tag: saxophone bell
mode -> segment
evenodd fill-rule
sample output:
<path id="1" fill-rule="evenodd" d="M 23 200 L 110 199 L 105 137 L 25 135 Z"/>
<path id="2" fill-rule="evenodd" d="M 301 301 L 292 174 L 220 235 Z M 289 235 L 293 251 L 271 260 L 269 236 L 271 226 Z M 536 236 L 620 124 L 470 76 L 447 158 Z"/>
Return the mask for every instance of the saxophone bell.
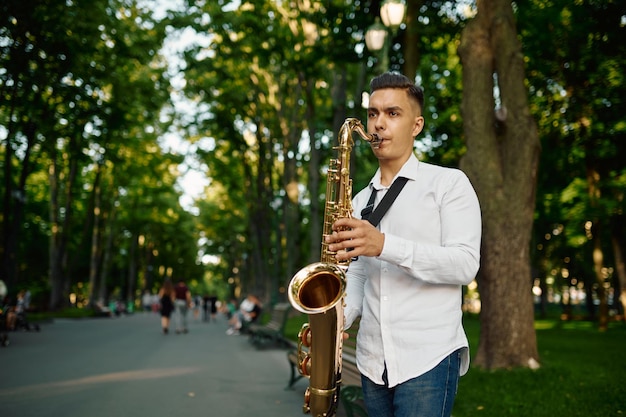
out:
<path id="1" fill-rule="evenodd" d="M 346 286 L 345 269 L 337 265 L 321 261 L 309 265 L 299 271 L 290 282 L 288 290 L 288 298 L 295 309 L 309 315 L 309 322 L 304 324 L 298 335 L 298 369 L 301 374 L 309 378 L 309 386 L 305 392 L 304 413 L 310 413 L 316 417 L 334 417 L 338 403 L 341 378 L 341 355 L 344 319 L 343 314 L 343 298 Z M 304 350 L 303 346 L 308 348 L 308 352 Z"/>

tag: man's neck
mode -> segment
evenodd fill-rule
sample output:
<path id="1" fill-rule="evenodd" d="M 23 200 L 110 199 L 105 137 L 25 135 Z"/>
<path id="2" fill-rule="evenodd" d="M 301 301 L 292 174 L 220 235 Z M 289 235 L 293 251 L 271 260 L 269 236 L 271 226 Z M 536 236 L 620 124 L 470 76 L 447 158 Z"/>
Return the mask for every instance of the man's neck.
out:
<path id="1" fill-rule="evenodd" d="M 383 160 L 379 161 L 380 173 L 380 177 L 381 185 L 386 187 L 390 186 L 396 176 L 410 157 L 410 155 L 403 160 L 398 159 L 394 160 Z"/>

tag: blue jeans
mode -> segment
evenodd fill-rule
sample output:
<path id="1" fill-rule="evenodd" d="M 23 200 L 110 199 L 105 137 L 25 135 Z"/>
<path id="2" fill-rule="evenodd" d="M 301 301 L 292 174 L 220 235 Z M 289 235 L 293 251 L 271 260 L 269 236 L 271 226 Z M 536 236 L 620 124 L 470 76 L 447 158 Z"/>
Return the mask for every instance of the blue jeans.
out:
<path id="1" fill-rule="evenodd" d="M 377 385 L 365 376 L 361 375 L 365 405 L 369 416 L 384 417 L 450 417 L 458 386 L 461 352 L 460 348 L 440 362 L 435 368 L 420 376 L 409 380 L 392 388 L 388 388 L 386 368 L 383 374 L 384 385 Z"/>

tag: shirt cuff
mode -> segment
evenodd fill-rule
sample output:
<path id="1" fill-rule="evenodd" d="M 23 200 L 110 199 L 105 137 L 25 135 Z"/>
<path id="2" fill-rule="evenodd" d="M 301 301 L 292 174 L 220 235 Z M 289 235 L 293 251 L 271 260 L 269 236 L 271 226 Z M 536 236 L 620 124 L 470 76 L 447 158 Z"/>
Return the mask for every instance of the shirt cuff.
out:
<path id="1" fill-rule="evenodd" d="M 359 316 L 360 312 L 355 309 L 346 309 L 344 312 L 344 319 L 345 317 L 344 326 L 344 330 L 348 330 L 354 322 Z"/>
<path id="2" fill-rule="evenodd" d="M 379 260 L 405 267 L 411 267 L 412 260 L 407 251 L 407 242 L 403 239 L 386 233 L 385 238 L 384 245 L 380 255 L 378 257 Z"/>

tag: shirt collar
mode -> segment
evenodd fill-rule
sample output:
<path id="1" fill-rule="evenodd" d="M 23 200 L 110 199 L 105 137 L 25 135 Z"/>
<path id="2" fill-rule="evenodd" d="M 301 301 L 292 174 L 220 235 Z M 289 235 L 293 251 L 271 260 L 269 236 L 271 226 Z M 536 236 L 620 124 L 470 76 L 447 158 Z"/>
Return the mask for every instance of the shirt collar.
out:
<path id="1" fill-rule="evenodd" d="M 408 159 L 394 178 L 392 182 L 399 177 L 405 177 L 411 180 L 416 180 L 418 167 L 420 163 L 416 156 L 412 153 Z M 380 181 L 381 176 L 380 173 L 380 168 L 378 168 L 376 172 L 370 181 L 369 186 L 370 190 L 373 188 L 377 190 L 381 190 L 389 187 L 383 186 Z"/>

